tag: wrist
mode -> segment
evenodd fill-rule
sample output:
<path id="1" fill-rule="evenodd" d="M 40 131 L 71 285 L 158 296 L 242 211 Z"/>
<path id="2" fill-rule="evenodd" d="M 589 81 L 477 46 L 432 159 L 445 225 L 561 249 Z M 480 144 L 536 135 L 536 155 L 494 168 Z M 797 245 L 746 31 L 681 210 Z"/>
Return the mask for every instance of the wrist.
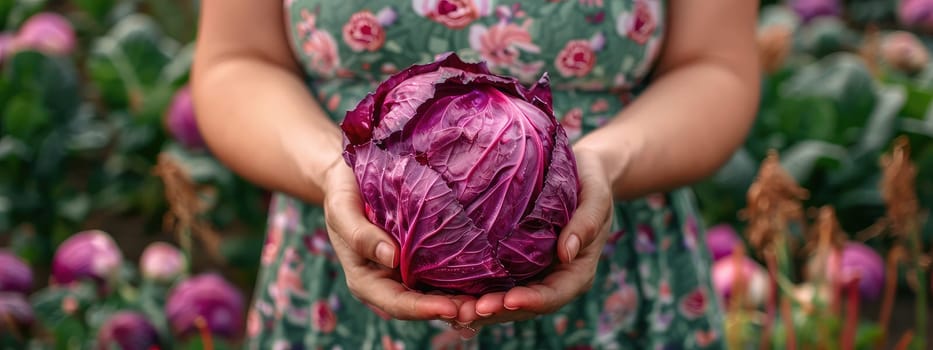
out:
<path id="1" fill-rule="evenodd" d="M 628 173 L 629 166 L 637 156 L 643 152 L 644 147 L 643 134 L 632 132 L 623 129 L 613 130 L 617 125 L 610 125 L 602 129 L 597 130 L 582 138 L 573 146 L 575 154 L 589 154 L 595 157 L 599 161 L 603 173 L 613 189 L 617 188 L 617 184 L 626 182 L 625 179 Z"/>

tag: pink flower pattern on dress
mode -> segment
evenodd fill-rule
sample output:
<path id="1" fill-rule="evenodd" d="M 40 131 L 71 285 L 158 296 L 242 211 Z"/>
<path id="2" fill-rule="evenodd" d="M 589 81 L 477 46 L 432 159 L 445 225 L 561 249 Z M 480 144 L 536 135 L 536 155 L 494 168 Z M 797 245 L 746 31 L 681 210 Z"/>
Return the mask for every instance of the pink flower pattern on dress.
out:
<path id="1" fill-rule="evenodd" d="M 541 49 L 532 42 L 528 29 L 532 23 L 532 19 L 527 19 L 520 25 L 508 22 L 501 22 L 489 27 L 477 24 L 470 27 L 469 40 L 471 48 L 479 52 L 483 59 L 487 61 L 492 66 L 500 66 L 507 67 L 517 63 L 521 52 L 539 53 Z"/>
<path id="2" fill-rule="evenodd" d="M 342 28 L 343 40 L 353 51 L 376 51 L 382 47 L 385 42 L 386 36 L 385 30 L 376 15 L 367 10 L 354 13 Z"/>
<path id="3" fill-rule="evenodd" d="M 416 13 L 433 21 L 441 24 L 451 29 L 462 29 L 480 17 L 488 16 L 491 11 L 491 0 L 413 0 L 413 6 Z"/>
<path id="4" fill-rule="evenodd" d="M 617 31 L 619 35 L 626 36 L 635 42 L 644 45 L 653 36 L 658 24 L 658 19 L 659 13 L 657 0 L 635 0 L 634 7 L 631 12 L 622 12 L 617 19 Z"/>

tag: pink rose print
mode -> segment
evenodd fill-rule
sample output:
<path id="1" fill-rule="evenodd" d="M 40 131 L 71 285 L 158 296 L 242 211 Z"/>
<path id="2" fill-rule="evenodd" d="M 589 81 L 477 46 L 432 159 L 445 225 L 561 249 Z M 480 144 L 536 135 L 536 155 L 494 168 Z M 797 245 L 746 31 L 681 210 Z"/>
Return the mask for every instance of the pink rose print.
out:
<path id="1" fill-rule="evenodd" d="M 608 111 L 609 107 L 609 104 L 606 99 L 600 98 L 591 103 L 590 110 L 593 113 L 600 113 Z"/>
<path id="2" fill-rule="evenodd" d="M 277 258 L 284 234 L 284 230 L 286 223 L 285 221 L 286 217 L 280 213 L 278 213 L 272 218 L 272 222 L 269 227 L 261 256 L 261 265 L 268 265 L 274 262 Z"/>
<path id="3" fill-rule="evenodd" d="M 704 347 L 708 346 L 718 339 L 718 334 L 714 331 L 696 331 L 695 334 L 696 342 L 700 347 Z"/>
<path id="4" fill-rule="evenodd" d="M 671 302 L 673 299 L 672 292 L 670 284 L 667 280 L 662 280 L 658 288 L 658 300 L 662 303 L 666 304 Z"/>
<path id="5" fill-rule="evenodd" d="M 325 333 L 329 333 L 335 330 L 337 322 L 336 316 L 328 304 L 327 300 L 320 300 L 313 303 L 310 308 L 311 308 L 312 327 L 316 330 Z"/>
<path id="6" fill-rule="evenodd" d="M 647 195 L 646 200 L 650 208 L 656 210 L 662 209 L 666 203 L 666 199 L 664 194 L 658 193 Z"/>
<path id="7" fill-rule="evenodd" d="M 449 28 L 454 29 L 462 29 L 477 19 L 489 15 L 492 9 L 491 0 L 413 0 L 414 11 L 420 16 L 428 18 Z"/>
<path id="8" fill-rule="evenodd" d="M 336 41 L 329 32 L 316 28 L 316 15 L 304 9 L 300 12 L 304 20 L 298 24 L 298 32 L 304 41 L 302 45 L 303 52 L 310 58 L 309 63 L 310 69 L 324 75 L 332 75 L 339 66 L 340 61 Z"/>
<path id="9" fill-rule="evenodd" d="M 500 22 L 488 28 L 484 26 L 477 24 L 470 27 L 469 40 L 471 48 L 479 53 L 491 66 L 510 66 L 516 63 L 520 54 L 520 50 L 537 54 L 541 49 L 533 43 L 528 29 L 533 22 L 527 18 L 520 27 L 514 23 Z"/>
<path id="10" fill-rule="evenodd" d="M 566 43 L 564 47 L 558 54 L 555 60 L 555 65 L 559 73 L 565 77 L 581 77 L 585 76 L 591 72 L 596 63 L 596 52 L 601 50 L 605 43 L 605 38 L 601 33 L 597 33 L 594 37 L 588 40 L 572 40 Z"/>
<path id="11" fill-rule="evenodd" d="M 560 123 L 566 132 L 568 137 L 571 141 L 575 140 L 581 136 L 582 132 L 582 119 L 583 113 L 582 109 L 576 107 L 569 110 L 565 113 L 561 119 Z"/>
<path id="12" fill-rule="evenodd" d="M 709 299 L 705 292 L 701 289 L 697 289 L 681 298 L 680 304 L 680 313 L 689 319 L 694 319 L 700 317 L 705 313 L 709 303 Z"/>
<path id="13" fill-rule="evenodd" d="M 655 32 L 657 25 L 657 18 L 660 12 L 656 0 L 636 0 L 632 12 L 622 12 L 617 19 L 617 31 L 620 36 L 626 36 L 638 44 L 644 45 L 651 37 Z"/>
<path id="14" fill-rule="evenodd" d="M 465 349 L 463 341 L 461 340 L 459 331 L 454 330 L 448 328 L 448 329 L 438 334 L 432 338 L 431 343 L 431 349 Z"/>
<path id="15" fill-rule="evenodd" d="M 568 324 L 568 320 L 566 316 L 564 315 L 557 315 L 554 319 L 554 325 L 555 331 L 557 335 L 562 335 L 566 332 Z"/>
<path id="16" fill-rule="evenodd" d="M 589 46 L 587 41 L 583 40 L 574 40 L 566 43 L 565 47 L 560 51 L 555 61 L 556 69 L 565 77 L 569 77 L 573 76 L 580 77 L 587 75 L 592 69 L 596 62 L 595 54 Z"/>
<path id="17" fill-rule="evenodd" d="M 378 17 L 368 10 L 364 10 L 353 14 L 344 26 L 342 30 L 344 42 L 354 51 L 375 51 L 381 48 L 385 42 L 386 36 L 384 26 L 390 23 L 381 23 Z M 389 15 L 382 15 L 384 20 L 388 19 L 394 21 L 395 16 Z M 385 14 L 386 10 L 381 11 Z"/>
<path id="18" fill-rule="evenodd" d="M 650 226 L 642 224 L 637 228 L 636 237 L 635 248 L 637 252 L 644 253 L 651 253 L 656 251 L 657 247 L 656 247 L 654 230 Z"/>
<path id="19" fill-rule="evenodd" d="M 341 96 L 338 94 L 334 94 L 328 99 L 326 104 L 326 108 L 331 111 L 336 111 L 339 106 L 341 100 Z"/>
<path id="20" fill-rule="evenodd" d="M 616 292 L 608 296 L 604 303 L 603 310 L 599 317 L 598 328 L 598 334 L 601 335 L 612 333 L 616 330 L 633 321 L 637 313 L 638 294 L 634 288 L 625 284 Z"/>
<path id="21" fill-rule="evenodd" d="M 311 234 L 303 237 L 303 241 L 306 249 L 312 254 L 321 256 L 325 256 L 328 260 L 335 261 L 336 257 L 326 231 L 323 229 L 317 229 Z"/>

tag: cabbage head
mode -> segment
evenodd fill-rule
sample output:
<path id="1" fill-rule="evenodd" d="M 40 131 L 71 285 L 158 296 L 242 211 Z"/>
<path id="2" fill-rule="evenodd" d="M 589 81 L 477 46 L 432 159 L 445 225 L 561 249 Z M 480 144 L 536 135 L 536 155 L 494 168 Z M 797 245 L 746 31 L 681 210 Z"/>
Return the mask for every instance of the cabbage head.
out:
<path id="1" fill-rule="evenodd" d="M 369 220 L 389 233 L 400 246 L 399 268 L 402 282 L 413 290 L 475 295 L 504 290 L 540 277 L 555 262 L 557 237 L 576 209 L 580 187 L 575 160 L 566 134 L 554 116 L 548 74 L 527 89 L 517 79 L 492 74 L 484 63 L 466 63 L 450 52 L 428 64 L 414 65 L 386 79 L 347 114 L 341 125 L 344 136 L 344 158 L 355 173 Z"/>

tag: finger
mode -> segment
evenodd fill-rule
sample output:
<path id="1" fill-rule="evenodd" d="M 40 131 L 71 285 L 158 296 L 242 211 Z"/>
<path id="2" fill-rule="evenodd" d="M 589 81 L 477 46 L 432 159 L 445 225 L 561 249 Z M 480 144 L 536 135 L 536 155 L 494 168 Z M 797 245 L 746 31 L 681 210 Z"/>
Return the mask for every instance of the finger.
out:
<path id="1" fill-rule="evenodd" d="M 330 230 L 334 232 L 344 243 L 362 257 L 379 263 L 390 268 L 395 268 L 398 263 L 397 248 L 392 238 L 380 228 L 372 224 L 364 214 L 362 201 L 354 188 L 350 187 L 330 189 L 325 200 L 325 219 Z"/>
<path id="2" fill-rule="evenodd" d="M 528 311 L 540 314 L 552 313 L 569 303 L 575 298 L 591 288 L 594 278 L 596 264 L 593 260 L 598 259 L 598 253 L 595 253 L 595 249 L 587 249 L 580 256 L 577 263 L 562 265 L 540 283 L 516 287 L 507 292 L 503 301 L 503 306 L 508 309 Z"/>
<path id="3" fill-rule="evenodd" d="M 471 324 L 473 328 L 478 330 L 483 327 L 509 322 L 525 321 L 540 316 L 533 312 L 520 310 L 518 311 L 506 311 L 500 314 L 497 314 L 489 318 L 481 318 Z"/>
<path id="4" fill-rule="evenodd" d="M 477 301 L 474 299 L 463 302 L 460 306 L 458 313 L 456 322 L 461 325 L 465 325 L 469 324 L 473 322 L 479 318 L 476 313 L 475 309 Z"/>
<path id="5" fill-rule="evenodd" d="M 504 307 L 504 303 L 505 291 L 483 295 L 476 303 L 475 315 L 485 318 L 507 310 Z"/>
<path id="6" fill-rule="evenodd" d="M 360 299 L 377 307 L 396 319 L 403 320 L 430 320 L 438 318 L 452 320 L 457 317 L 458 307 L 449 297 L 423 294 L 396 287 L 400 285 L 393 281 L 383 279 L 370 282 L 370 287 L 357 290 Z"/>
<path id="7" fill-rule="evenodd" d="M 569 222 L 561 233 L 558 243 L 558 254 L 561 261 L 565 263 L 572 262 L 581 250 L 597 239 L 610 218 L 612 205 L 612 197 L 605 179 L 601 178 L 600 172 L 583 170 L 580 176 L 581 185 L 580 202 Z"/>

